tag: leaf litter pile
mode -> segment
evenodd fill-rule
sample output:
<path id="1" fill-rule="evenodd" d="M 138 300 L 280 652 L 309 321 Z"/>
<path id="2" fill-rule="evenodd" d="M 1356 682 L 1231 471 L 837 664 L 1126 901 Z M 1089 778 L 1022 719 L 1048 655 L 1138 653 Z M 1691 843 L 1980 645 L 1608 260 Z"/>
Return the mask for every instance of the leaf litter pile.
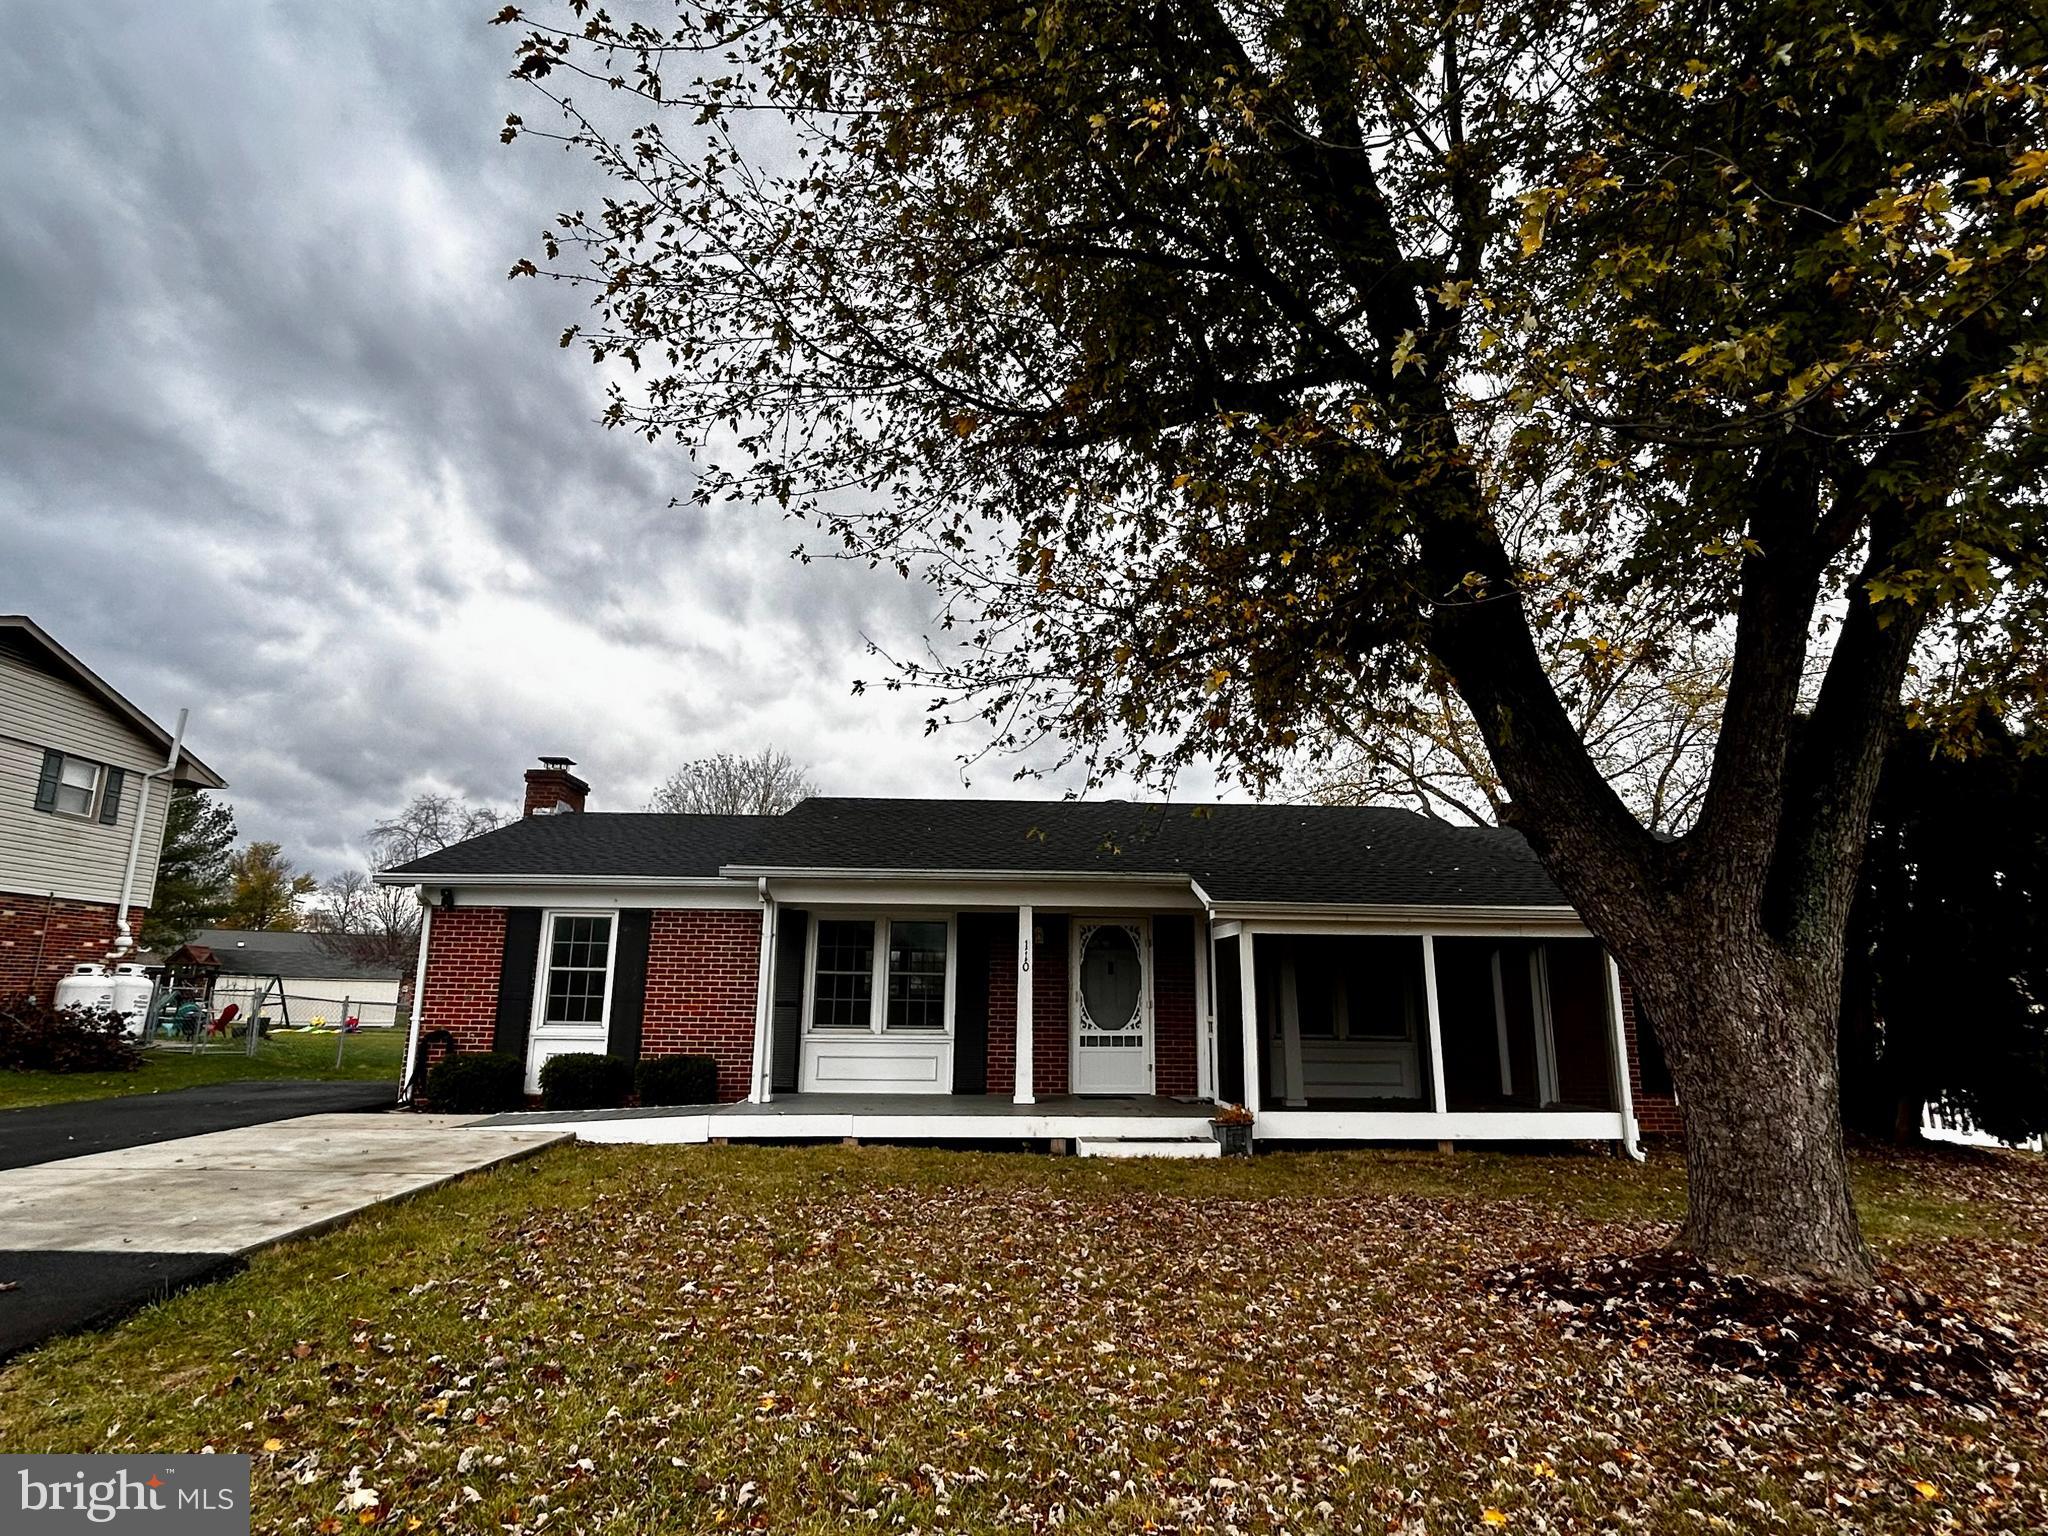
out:
<path id="1" fill-rule="evenodd" d="M 1680 1171 L 1670 1158 L 1641 1169 L 1607 1159 L 1325 1154 L 1155 1166 L 882 1149 L 563 1148 L 257 1258 L 245 1274 L 177 1298 L 110 1332 L 53 1344 L 0 1373 L 0 1443 L 12 1450 L 211 1450 L 255 1457 L 254 1531 L 331 1536 L 370 1529 L 503 1536 L 741 1531 L 1309 1533 L 2048 1530 L 2048 1419 L 2017 1396 L 1820 1392 L 1746 1361 L 1733 1369 L 1660 1342 L 1657 1315 L 1593 1327 L 1618 1289 L 1599 1255 L 1647 1250 L 1669 1238 Z M 2029 1341 L 2048 1335 L 2044 1224 L 2003 1221 L 2019 1200 L 2048 1200 L 2048 1161 L 1943 1168 L 1937 1181 L 1891 1163 L 1864 1173 L 1886 1187 L 1866 1200 L 1888 1269 Z M 1589 1294 L 1534 1304 L 1497 1277 L 1569 1265 Z M 1678 1270 L 1630 1272 L 1627 1306 L 1683 1311 Z"/>
<path id="2" fill-rule="evenodd" d="M 1497 1272 L 1489 1280 L 1495 1293 L 1526 1300 L 1554 1319 L 1564 1334 L 1599 1331 L 1687 1352 L 1696 1363 L 1853 1401 L 1883 1396 L 1939 1398 L 1960 1407 L 2039 1409 L 2048 1375 L 2048 1354 L 2013 1331 L 1903 1282 L 1868 1300 L 1787 1291 L 1743 1276 L 1718 1276 L 1685 1255 L 1664 1251 L 1559 1263 L 1536 1263 Z"/>

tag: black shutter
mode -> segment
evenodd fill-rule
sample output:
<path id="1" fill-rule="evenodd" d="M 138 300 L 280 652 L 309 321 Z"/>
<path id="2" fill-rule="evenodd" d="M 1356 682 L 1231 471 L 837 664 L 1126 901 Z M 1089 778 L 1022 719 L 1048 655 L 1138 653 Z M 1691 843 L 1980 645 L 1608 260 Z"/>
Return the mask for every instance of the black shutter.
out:
<path id="1" fill-rule="evenodd" d="M 99 819 L 102 824 L 111 825 L 118 822 L 125 775 L 124 770 L 109 765 L 105 770 L 106 778 Z"/>
<path id="2" fill-rule="evenodd" d="M 1238 1104 L 1247 1103 L 1244 1081 L 1242 1000 L 1240 966 L 1240 948 L 1246 941 L 1236 937 L 1216 940 L 1212 999 L 1217 1018 L 1217 1065 L 1218 1097 L 1221 1102 Z"/>
<path id="3" fill-rule="evenodd" d="M 54 812 L 55 797 L 63 762 L 63 754 L 53 749 L 45 749 L 38 779 L 33 808 L 38 811 Z"/>
<path id="4" fill-rule="evenodd" d="M 632 1061 L 640 1060 L 652 911 L 646 909 L 624 909 L 617 915 L 618 929 L 607 1047 L 608 1053 Z"/>
<path id="5" fill-rule="evenodd" d="M 962 914 L 957 920 L 957 971 L 955 979 L 955 1035 L 952 1090 L 955 1094 L 982 1095 L 989 1091 L 987 1076 L 990 968 L 994 937 L 1004 926 L 1013 926 L 1015 920 L 1004 915 Z"/>
<path id="6" fill-rule="evenodd" d="M 799 1086 L 804 971 L 808 947 L 808 915 L 804 910 L 778 909 L 776 927 L 771 1018 L 771 1091 L 794 1092 Z"/>
<path id="7" fill-rule="evenodd" d="M 543 913 L 539 908 L 512 908 L 507 911 L 504 948 L 501 958 L 493 1050 L 525 1059 L 529 1050 L 533 998 Z"/>

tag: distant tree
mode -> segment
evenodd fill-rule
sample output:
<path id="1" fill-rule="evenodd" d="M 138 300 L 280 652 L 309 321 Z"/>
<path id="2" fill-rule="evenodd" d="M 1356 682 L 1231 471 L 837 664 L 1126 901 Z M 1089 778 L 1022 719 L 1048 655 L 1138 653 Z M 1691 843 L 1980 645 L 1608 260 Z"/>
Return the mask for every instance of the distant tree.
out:
<path id="1" fill-rule="evenodd" d="M 282 855 L 281 845 L 273 841 L 256 841 L 249 844 L 230 860 L 231 895 L 221 925 L 246 930 L 296 931 L 301 925 L 300 903 L 317 888 L 313 875 L 298 872 L 293 862 Z"/>
<path id="2" fill-rule="evenodd" d="M 1923 734 L 1909 734 L 1890 755 L 1881 779 L 1861 892 L 1852 916 L 1843 1026 L 1844 1081 L 1849 1118 L 1873 1134 L 1917 1138 L 1924 1103 L 1946 1100 L 1996 1137 L 2017 1141 L 2048 1131 L 2048 754 L 2027 751 L 2001 728 L 1985 729 L 1980 751 L 1963 758 L 1931 752 Z"/>
<path id="3" fill-rule="evenodd" d="M 165 834 L 154 891 L 140 937 L 143 948 L 165 954 L 185 943 L 199 930 L 220 923 L 230 904 L 233 887 L 232 863 L 236 829 L 232 806 L 201 791 L 181 788 L 172 793 L 166 814 Z"/>
<path id="4" fill-rule="evenodd" d="M 721 753 L 691 762 L 668 777 L 655 791 L 646 808 L 654 812 L 708 814 L 782 814 L 818 791 L 805 770 L 781 750 L 770 745 L 751 755 Z"/>
<path id="5" fill-rule="evenodd" d="M 322 947 L 353 962 L 409 972 L 416 963 L 421 908 L 411 888 L 378 885 L 363 870 L 343 870 L 322 882 L 303 914 L 301 928 L 319 934 Z"/>
<path id="6" fill-rule="evenodd" d="M 1733 660 L 1729 647 L 1719 635 L 1696 633 L 1679 613 L 1636 604 L 1620 613 L 1606 633 L 1587 632 L 1568 614 L 1554 615 L 1545 632 L 1546 670 L 1596 765 L 1641 823 L 1656 833 L 1678 833 L 1691 825 L 1706 792 Z M 1400 709 L 1358 718 L 1332 710 L 1307 727 L 1305 760 L 1286 783 L 1290 797 L 1323 804 L 1396 804 L 1442 820 L 1505 825 L 1513 806 L 1476 721 L 1446 676 L 1433 671 L 1422 677 Z"/>
<path id="7" fill-rule="evenodd" d="M 473 805 L 458 796 L 432 791 L 419 793 L 392 817 L 370 828 L 367 837 L 378 868 L 404 863 L 496 828 L 507 819 L 505 812 L 488 805 Z"/>

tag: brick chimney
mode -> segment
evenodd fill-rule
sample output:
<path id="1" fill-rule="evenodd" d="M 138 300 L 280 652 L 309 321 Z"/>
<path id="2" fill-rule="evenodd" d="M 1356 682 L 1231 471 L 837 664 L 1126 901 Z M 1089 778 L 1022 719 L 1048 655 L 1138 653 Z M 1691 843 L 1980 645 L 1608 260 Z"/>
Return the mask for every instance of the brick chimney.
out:
<path id="1" fill-rule="evenodd" d="M 590 786 L 571 772 L 575 762 L 565 757 L 542 756 L 540 760 L 542 767 L 526 769 L 523 817 L 583 811 Z"/>

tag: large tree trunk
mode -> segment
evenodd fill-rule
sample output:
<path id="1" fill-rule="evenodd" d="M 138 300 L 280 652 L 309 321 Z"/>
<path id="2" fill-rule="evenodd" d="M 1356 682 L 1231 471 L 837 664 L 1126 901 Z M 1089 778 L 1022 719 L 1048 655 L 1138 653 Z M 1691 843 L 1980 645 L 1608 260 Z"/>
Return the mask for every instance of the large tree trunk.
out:
<path id="1" fill-rule="evenodd" d="M 1678 1243 L 1712 1267 L 1796 1288 L 1856 1292 L 1877 1283 L 1854 1211 L 1843 1138 L 1837 1054 L 1839 965 L 1790 956 L 1768 938 L 1733 939 L 1711 919 L 1639 953 L 1620 957 L 1659 1032 L 1685 1112 L 1690 1211 Z"/>

